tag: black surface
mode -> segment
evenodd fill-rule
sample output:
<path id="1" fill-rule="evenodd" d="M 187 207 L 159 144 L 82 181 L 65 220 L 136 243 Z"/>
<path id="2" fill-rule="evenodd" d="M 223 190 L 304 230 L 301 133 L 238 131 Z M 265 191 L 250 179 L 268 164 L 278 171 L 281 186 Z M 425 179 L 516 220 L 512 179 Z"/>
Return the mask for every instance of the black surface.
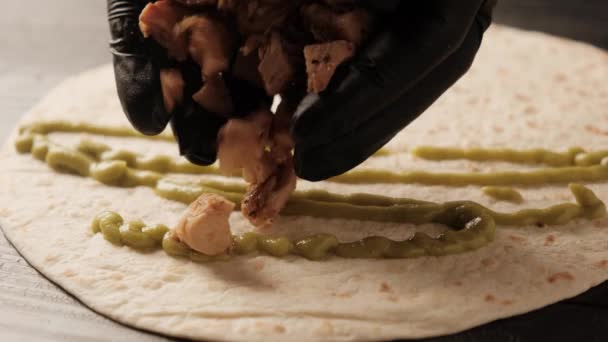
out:
<path id="1" fill-rule="evenodd" d="M 554 342 L 569 341 L 608 341 L 608 281 L 577 297 L 544 308 L 527 314 L 497 321 L 459 334 L 425 340 L 423 342 L 475 342 L 479 341 L 514 342 L 550 341 Z M 532 30 L 536 30 L 588 42 L 608 50 L 608 0 L 500 0 L 495 15 L 495 22 Z"/>

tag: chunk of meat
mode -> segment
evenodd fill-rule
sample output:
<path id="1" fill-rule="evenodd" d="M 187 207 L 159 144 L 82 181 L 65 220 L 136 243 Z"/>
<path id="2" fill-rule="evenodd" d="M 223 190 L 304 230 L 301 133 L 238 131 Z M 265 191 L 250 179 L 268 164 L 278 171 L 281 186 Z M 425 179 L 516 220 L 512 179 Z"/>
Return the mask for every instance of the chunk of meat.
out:
<path id="1" fill-rule="evenodd" d="M 237 54 L 232 70 L 232 73 L 235 78 L 248 82 L 253 85 L 261 89 L 265 87 L 259 71 L 258 70 L 258 66 L 260 62 L 259 57 L 257 53 L 253 53 L 245 54 L 242 49 Z"/>
<path id="2" fill-rule="evenodd" d="M 260 63 L 258 69 L 261 75 L 266 90 L 269 95 L 275 95 L 281 93 L 293 79 L 295 72 L 295 66 L 296 62 L 293 57 L 288 52 L 286 44 L 283 40 L 278 32 L 274 31 L 271 34 L 266 44 L 260 50 Z"/>
<path id="3" fill-rule="evenodd" d="M 237 24 L 240 33 L 244 35 L 262 34 L 274 28 L 282 26 L 285 22 L 289 15 L 297 9 L 301 1 L 295 0 L 290 1 L 278 0 L 251 0 L 249 1 L 242 1 L 234 8 L 236 16 Z"/>
<path id="4" fill-rule="evenodd" d="M 249 183 L 258 184 L 263 182 L 270 177 L 275 167 L 274 163 L 270 158 L 268 151 L 272 143 L 270 134 L 273 117 L 270 111 L 263 109 L 255 112 L 249 116 L 243 119 L 233 119 L 228 121 L 220 131 L 218 137 L 218 158 L 220 165 L 220 169 L 227 174 L 234 174 L 242 169 L 243 178 Z"/>
<path id="5" fill-rule="evenodd" d="M 218 0 L 174 0 L 186 6 L 217 6 L 218 4 Z"/>
<path id="6" fill-rule="evenodd" d="M 311 31 L 317 40 L 323 42 L 338 40 L 345 40 L 353 43 L 358 46 L 362 44 L 369 34 L 371 30 L 372 22 L 372 17 L 368 12 L 360 8 L 356 8 L 350 11 L 343 13 L 339 13 L 326 6 L 318 4 L 310 4 L 302 7 L 301 12 L 302 16 L 308 24 Z"/>
<path id="7" fill-rule="evenodd" d="M 184 81 L 181 72 L 177 69 L 171 68 L 169 69 L 162 69 L 160 72 L 160 78 L 164 104 L 166 110 L 170 113 L 174 111 L 175 107 L 183 101 Z"/>
<path id="8" fill-rule="evenodd" d="M 234 111 L 232 98 L 229 90 L 223 77 L 218 74 L 218 75 L 207 77 L 203 86 L 198 92 L 193 95 L 193 99 L 205 109 L 210 112 L 226 116 Z"/>
<path id="9" fill-rule="evenodd" d="M 193 60 L 201 66 L 203 75 L 209 77 L 229 70 L 231 58 L 236 48 L 237 38 L 235 34 L 223 21 L 203 15 L 198 15 L 194 16 L 189 16 L 177 24 L 176 30 L 178 37 L 189 36 L 188 51 Z"/>
<path id="10" fill-rule="evenodd" d="M 220 131 L 218 142 L 218 157 L 222 171 L 232 174 L 238 170 L 242 170 L 243 176 L 250 186 L 242 204 L 242 212 L 254 226 L 263 227 L 271 224 L 274 218 L 286 204 L 291 194 L 295 189 L 297 178 L 294 171 L 291 151 L 293 143 L 286 128 L 277 133 L 273 131 L 274 123 L 272 114 L 267 110 L 260 110 L 244 119 L 231 119 Z"/>
<path id="11" fill-rule="evenodd" d="M 335 72 L 337 67 L 349 59 L 354 55 L 355 51 L 354 45 L 347 41 L 336 41 L 328 43 L 309 45 L 305 47 L 304 52 L 306 63 L 306 68 L 308 76 L 308 92 L 318 93 L 324 91 L 327 87 Z"/>
<path id="12" fill-rule="evenodd" d="M 260 184 L 252 184 L 241 205 L 241 210 L 243 214 L 251 223 L 257 227 L 266 227 L 272 224 L 275 218 L 286 205 L 291 195 L 296 188 L 297 178 L 291 159 L 290 160 L 278 166 L 272 176 Z"/>
<path id="13" fill-rule="evenodd" d="M 170 56 L 180 61 L 184 61 L 188 55 L 188 37 L 184 35 L 178 35 L 175 30 L 177 23 L 181 21 L 185 14 L 185 10 L 169 1 L 163 0 L 153 3 L 148 3 L 140 14 L 139 21 L 140 30 L 145 38 L 151 37 L 163 47 L 167 49 Z"/>
<path id="14" fill-rule="evenodd" d="M 174 231 L 179 240 L 187 245 L 194 250 L 203 254 L 212 256 L 221 254 L 227 251 L 230 247 L 232 243 L 232 237 L 229 224 L 229 217 L 236 205 L 220 196 L 212 194 L 203 194 L 194 202 L 189 206 L 177 225 Z"/>

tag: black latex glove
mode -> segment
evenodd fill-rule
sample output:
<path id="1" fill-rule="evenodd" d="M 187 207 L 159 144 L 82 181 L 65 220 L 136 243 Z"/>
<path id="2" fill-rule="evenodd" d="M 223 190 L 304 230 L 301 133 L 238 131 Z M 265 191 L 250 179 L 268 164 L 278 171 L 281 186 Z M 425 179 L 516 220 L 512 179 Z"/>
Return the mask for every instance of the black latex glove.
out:
<path id="1" fill-rule="evenodd" d="M 424 111 L 468 70 L 478 50 L 484 33 L 491 21 L 496 0 L 421 0 L 417 1 L 400 1 L 390 18 L 382 18 L 386 26 L 357 56 L 353 62 L 339 71 L 326 92 L 319 95 L 309 95 L 301 104 L 293 119 L 292 132 L 296 142 L 295 159 L 296 171 L 301 178 L 317 181 L 344 173 L 366 160 Z"/>
<path id="2" fill-rule="evenodd" d="M 151 39 L 144 39 L 138 25 L 140 12 L 150 0 L 108 0 L 108 17 L 112 39 L 110 43 L 113 56 L 114 69 L 118 93 L 123 109 L 129 120 L 136 129 L 146 135 L 156 135 L 163 131 L 170 121 L 182 155 L 195 164 L 206 165 L 212 164 L 216 160 L 217 134 L 226 119 L 206 111 L 192 100 L 191 95 L 202 87 L 201 68 L 192 61 L 176 64 L 167 57 L 165 50 Z M 160 68 L 175 67 L 181 69 L 185 81 L 184 102 L 171 113 L 167 112 L 164 105 L 160 80 Z M 229 78 L 227 82 L 233 94 L 244 95 L 235 99 L 238 113 L 246 113 L 258 104 L 265 95 L 242 82 Z"/>

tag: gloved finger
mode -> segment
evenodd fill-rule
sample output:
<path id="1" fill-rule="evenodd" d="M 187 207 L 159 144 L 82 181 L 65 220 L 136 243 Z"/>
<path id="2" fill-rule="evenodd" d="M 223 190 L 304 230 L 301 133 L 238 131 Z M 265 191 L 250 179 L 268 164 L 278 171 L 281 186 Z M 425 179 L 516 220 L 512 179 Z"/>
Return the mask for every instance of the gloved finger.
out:
<path id="1" fill-rule="evenodd" d="M 217 138 L 220 128 L 226 123 L 226 119 L 216 115 L 207 112 L 199 105 L 191 100 L 186 100 L 185 104 L 180 105 L 171 121 L 172 129 L 178 143 L 180 154 L 193 163 L 199 165 L 211 165 L 217 160 Z"/>
<path id="2" fill-rule="evenodd" d="M 374 116 L 414 86 L 460 46 L 485 0 L 458 1 L 446 0 L 433 0 L 431 1 L 402 1 L 394 17 L 387 19 L 390 25 L 362 50 L 348 66 L 348 71 L 345 77 L 335 77 L 327 91 L 319 95 L 310 95 L 303 101 L 294 115 L 292 133 L 297 143 L 308 148 L 329 143 L 335 135 L 344 134 Z"/>
<path id="3" fill-rule="evenodd" d="M 144 38 L 139 29 L 139 15 L 146 4 L 151 1 L 133 0 L 108 0 L 108 18 L 110 26 L 111 36 L 110 43 L 114 66 L 116 83 L 119 98 L 124 111 L 129 120 L 135 128 L 144 134 L 154 135 L 163 131 L 172 115 L 166 111 L 163 100 L 160 78 L 160 68 L 170 64 L 164 52 L 157 44 Z"/>
<path id="4" fill-rule="evenodd" d="M 299 177 L 312 181 L 323 180 L 344 173 L 363 162 L 395 136 L 399 131 L 426 109 L 468 70 L 479 48 L 485 27 L 479 21 L 471 29 L 461 47 L 407 93 L 367 121 L 361 123 L 345 134 L 333 136 L 331 141 L 323 145 L 310 147 L 305 144 L 296 144 L 295 157 L 295 168 Z"/>

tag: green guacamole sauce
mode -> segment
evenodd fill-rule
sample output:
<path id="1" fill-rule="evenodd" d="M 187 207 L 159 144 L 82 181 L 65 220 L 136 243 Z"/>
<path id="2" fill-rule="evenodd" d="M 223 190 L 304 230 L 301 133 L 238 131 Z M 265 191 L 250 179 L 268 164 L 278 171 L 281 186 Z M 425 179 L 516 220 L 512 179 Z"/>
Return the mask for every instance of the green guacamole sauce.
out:
<path id="1" fill-rule="evenodd" d="M 411 153 L 415 156 L 423 159 L 439 161 L 444 160 L 455 160 L 459 159 L 483 162 L 492 161 L 501 161 L 520 164 L 543 164 L 555 167 L 574 166 L 590 166 L 600 164 L 602 160 L 608 156 L 608 151 L 603 151 L 587 152 L 583 149 L 579 147 L 573 147 L 564 152 L 556 152 L 544 149 L 536 149 L 520 150 L 501 148 L 471 148 L 467 149 L 444 147 L 421 146 L 413 149 Z"/>
<path id="2" fill-rule="evenodd" d="M 524 200 L 522 195 L 516 190 L 512 188 L 508 187 L 487 186 L 482 188 L 483 193 L 488 196 L 500 201 L 504 201 L 516 203 L 522 203 Z"/>
<path id="3" fill-rule="evenodd" d="M 339 242 L 335 236 L 321 233 L 295 242 L 284 237 L 272 238 L 253 233 L 235 236 L 233 246 L 228 254 L 218 257 L 209 257 L 193 251 L 173 237 L 165 225 L 148 226 L 139 220 L 125 224 L 121 216 L 110 211 L 100 214 L 93 221 L 92 230 L 114 244 L 125 245 L 140 250 L 162 249 L 172 256 L 187 257 L 194 261 L 225 260 L 237 254 L 261 253 L 276 256 L 298 255 L 313 260 L 323 259 L 333 255 L 348 258 L 408 258 L 422 256 L 439 256 L 465 252 L 485 246 L 493 240 L 496 225 L 562 224 L 578 218 L 594 219 L 606 215 L 606 207 L 590 189 L 578 184 L 570 184 L 576 203 L 565 203 L 542 209 L 527 209 L 512 213 L 498 213 L 471 201 L 435 203 L 405 198 L 396 198 L 367 194 L 340 195 L 318 190 L 295 192 L 281 214 L 286 215 L 420 224 L 436 222 L 452 229 L 435 238 L 420 232 L 403 241 L 395 241 L 381 237 L 369 237 L 355 242 Z M 216 193 L 237 204 L 237 210 L 246 190 L 244 185 L 210 181 L 186 181 L 167 178 L 166 173 L 220 174 L 216 167 L 200 167 L 176 161 L 166 155 L 143 158 L 129 151 L 113 150 L 103 144 L 83 140 L 74 148 L 63 147 L 48 140 L 45 135 L 51 132 L 79 132 L 129 137 L 144 137 L 129 129 L 60 122 L 34 123 L 23 130 L 14 145 L 19 153 L 31 153 L 34 158 L 45 162 L 55 170 L 91 178 L 109 186 L 126 187 L 145 186 L 153 188 L 159 197 L 188 204 L 204 193 Z M 594 165 L 543 169 L 526 173 L 527 176 L 508 172 L 489 174 L 447 174 L 415 172 L 397 174 L 380 170 L 356 171 L 336 180 L 358 183 L 403 181 L 430 184 L 458 185 L 479 184 L 509 184 L 514 181 L 529 185 L 588 180 L 601 180 L 608 176 L 608 166 Z"/>

